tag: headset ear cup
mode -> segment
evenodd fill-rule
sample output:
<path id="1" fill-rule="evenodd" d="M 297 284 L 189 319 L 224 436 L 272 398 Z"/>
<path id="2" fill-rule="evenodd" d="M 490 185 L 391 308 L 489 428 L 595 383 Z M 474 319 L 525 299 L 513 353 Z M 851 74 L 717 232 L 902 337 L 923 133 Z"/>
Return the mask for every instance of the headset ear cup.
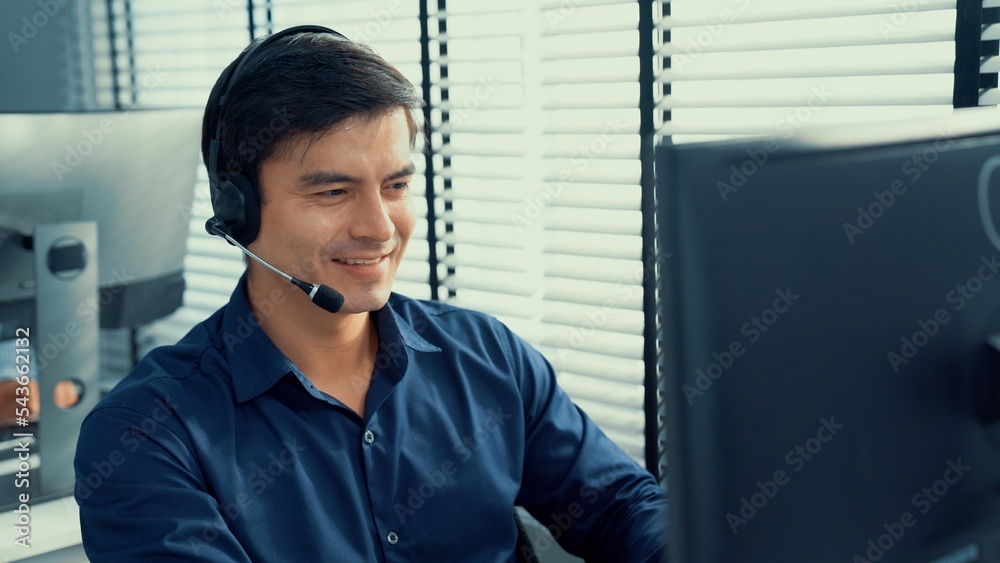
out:
<path id="1" fill-rule="evenodd" d="M 216 214 L 224 223 L 226 232 L 235 240 L 244 246 L 248 246 L 256 237 L 259 230 L 260 214 L 258 199 L 249 181 L 241 175 L 235 174 L 220 185 L 213 202 L 213 207 Z"/>
<path id="2" fill-rule="evenodd" d="M 232 180 L 243 195 L 243 199 L 245 203 L 243 212 L 244 222 L 244 229 L 242 235 L 238 240 L 245 246 L 249 246 L 256 238 L 259 232 L 261 208 L 257 191 L 247 179 L 241 175 L 236 175 Z"/>

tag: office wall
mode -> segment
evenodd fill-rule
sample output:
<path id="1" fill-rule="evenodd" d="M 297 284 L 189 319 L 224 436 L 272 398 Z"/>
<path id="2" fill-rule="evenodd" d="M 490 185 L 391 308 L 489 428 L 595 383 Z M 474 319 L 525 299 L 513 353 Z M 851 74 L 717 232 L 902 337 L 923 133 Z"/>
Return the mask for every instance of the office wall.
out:
<path id="1" fill-rule="evenodd" d="M 94 109 L 94 90 L 90 51 L 92 43 L 88 30 L 89 4 L 86 0 L 3 0 L 0 4 L 0 31 L 4 35 L 0 48 L 0 75 L 3 85 L 0 89 L 0 112 L 68 111 Z"/>

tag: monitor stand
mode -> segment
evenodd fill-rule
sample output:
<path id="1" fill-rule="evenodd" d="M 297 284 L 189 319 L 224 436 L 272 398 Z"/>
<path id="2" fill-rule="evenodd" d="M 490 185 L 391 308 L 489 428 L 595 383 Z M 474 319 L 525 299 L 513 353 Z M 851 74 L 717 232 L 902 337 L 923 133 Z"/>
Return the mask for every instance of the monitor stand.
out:
<path id="1" fill-rule="evenodd" d="M 75 480 L 73 462 L 78 436 L 84 418 L 100 398 L 99 371 L 99 317 L 97 225 L 94 221 L 36 225 L 32 239 L 35 282 L 34 317 L 32 325 L 15 328 L 15 345 L 19 355 L 31 355 L 31 377 L 37 381 L 39 396 L 35 398 L 40 409 L 37 421 L 18 421 L 14 427 L 0 430 L 0 510 L 10 511 L 3 521 L 13 523 L 17 535 L 30 537 L 35 524 L 33 510 L 41 502 L 73 494 Z M 62 381 L 69 381 L 79 397 L 77 403 L 67 408 L 57 407 L 54 396 L 56 387 Z M 21 405 L 11 404 L 0 407 L 14 411 Z"/>

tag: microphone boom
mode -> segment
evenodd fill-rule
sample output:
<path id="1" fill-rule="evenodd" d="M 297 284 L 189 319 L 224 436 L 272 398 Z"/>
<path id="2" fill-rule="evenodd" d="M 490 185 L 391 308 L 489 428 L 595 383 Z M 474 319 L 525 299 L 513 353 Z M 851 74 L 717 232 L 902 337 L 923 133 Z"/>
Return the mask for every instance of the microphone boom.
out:
<path id="1" fill-rule="evenodd" d="M 252 258 L 270 270 L 304 291 L 313 303 L 325 310 L 332 313 L 337 313 L 344 305 L 344 296 L 332 288 L 322 284 L 312 284 L 293 277 L 274 267 L 237 242 L 223 230 L 219 224 L 210 219 L 205 225 L 209 233 L 223 237 L 231 244 L 237 247 L 248 256 Z"/>

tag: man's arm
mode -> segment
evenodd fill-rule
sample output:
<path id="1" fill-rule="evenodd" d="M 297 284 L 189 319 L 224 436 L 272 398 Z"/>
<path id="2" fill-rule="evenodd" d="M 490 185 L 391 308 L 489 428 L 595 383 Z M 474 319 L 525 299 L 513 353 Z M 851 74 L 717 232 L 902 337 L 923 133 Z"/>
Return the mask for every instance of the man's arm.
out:
<path id="1" fill-rule="evenodd" d="M 539 352 L 508 332 L 511 351 L 525 406 L 526 428 L 526 444 L 523 482 L 517 501 L 551 531 L 559 543 L 569 552 L 595 562 L 661 562 L 665 558 L 667 535 L 667 503 L 665 495 L 651 474 L 639 466 L 619 448 L 577 407 L 557 384 L 554 370 Z"/>
<path id="2" fill-rule="evenodd" d="M 150 409 L 148 414 L 122 407 L 100 407 L 89 415 L 82 427 L 75 460 L 76 481 L 75 496 L 79 505 L 84 548 L 92 562 L 151 561 L 251 561 L 225 524 L 215 499 L 205 490 L 203 477 L 189 447 L 177 434 L 184 434 L 176 420 L 176 414 L 164 409 Z"/>

